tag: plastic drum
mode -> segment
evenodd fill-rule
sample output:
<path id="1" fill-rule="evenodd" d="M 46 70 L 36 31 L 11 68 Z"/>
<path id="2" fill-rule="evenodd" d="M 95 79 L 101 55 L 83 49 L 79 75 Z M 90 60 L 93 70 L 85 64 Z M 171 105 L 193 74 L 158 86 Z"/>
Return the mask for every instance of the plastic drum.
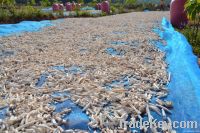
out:
<path id="1" fill-rule="evenodd" d="M 72 11 L 72 6 L 70 2 L 67 2 L 66 5 L 66 11 Z"/>
<path id="2" fill-rule="evenodd" d="M 53 4 L 52 7 L 53 11 L 58 11 L 59 9 L 59 4 Z"/>
<path id="3" fill-rule="evenodd" d="M 170 6 L 170 20 L 173 26 L 177 28 L 183 28 L 188 22 L 187 15 L 184 9 L 184 5 L 187 0 L 172 0 Z"/>
<path id="4" fill-rule="evenodd" d="M 104 12 L 108 13 L 109 15 L 110 11 L 110 6 L 108 1 L 103 1 L 105 2 L 102 2 L 101 6 L 101 10 Z"/>

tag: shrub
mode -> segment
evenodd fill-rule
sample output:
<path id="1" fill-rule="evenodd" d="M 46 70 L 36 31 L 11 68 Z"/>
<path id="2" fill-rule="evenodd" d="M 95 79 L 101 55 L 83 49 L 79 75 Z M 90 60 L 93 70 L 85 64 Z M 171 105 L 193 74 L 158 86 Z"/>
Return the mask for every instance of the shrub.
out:
<path id="1" fill-rule="evenodd" d="M 0 0 L 0 5 L 1 3 L 0 7 L 1 5 L 2 7 L 6 5 L 6 6 L 10 5 L 14 5 L 15 4 L 15 0 Z"/>
<path id="2" fill-rule="evenodd" d="M 111 4 L 110 9 L 112 14 L 116 14 L 118 11 L 116 7 L 112 5 Z"/>
<path id="3" fill-rule="evenodd" d="M 136 1 L 137 0 L 125 0 L 125 7 L 128 8 L 134 8 Z"/>
<path id="4" fill-rule="evenodd" d="M 80 11 L 79 14 L 80 17 L 93 17 L 91 16 L 93 15 L 88 12 L 84 11 Z"/>
<path id="5" fill-rule="evenodd" d="M 1 21 L 7 23 L 10 19 L 11 15 L 9 11 L 4 9 L 0 9 L 0 24 L 1 22 Z"/>
<path id="6" fill-rule="evenodd" d="M 98 2 L 96 1 L 98 0 L 92 0 L 92 2 L 89 2 L 87 5 L 91 7 L 95 7 Z"/>
<path id="7" fill-rule="evenodd" d="M 15 23 L 25 20 L 39 20 L 50 19 L 54 19 L 53 15 L 50 13 L 45 13 L 40 10 L 40 9 L 32 7 L 33 6 L 23 6 L 19 7 L 11 6 L 13 7 L 5 8 L 0 8 L 0 23 Z"/>
<path id="8" fill-rule="evenodd" d="M 187 12 L 189 19 L 189 25 L 184 29 L 181 31 L 187 38 L 190 43 L 193 47 L 195 53 L 199 55 L 200 55 L 200 2 L 197 1 L 199 0 L 187 0 L 186 5 L 185 3 L 185 8 Z"/>
<path id="9" fill-rule="evenodd" d="M 41 0 L 40 3 L 41 6 L 46 7 L 51 6 L 51 2 L 50 4 L 49 0 Z"/>

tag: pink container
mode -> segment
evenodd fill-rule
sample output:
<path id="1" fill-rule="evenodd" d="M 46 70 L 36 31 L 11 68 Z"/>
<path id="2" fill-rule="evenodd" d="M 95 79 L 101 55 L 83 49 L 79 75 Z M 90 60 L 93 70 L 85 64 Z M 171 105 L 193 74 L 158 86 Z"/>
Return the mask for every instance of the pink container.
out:
<path id="1" fill-rule="evenodd" d="M 52 7 L 53 11 L 58 11 L 59 9 L 59 4 L 53 4 Z"/>
<path id="2" fill-rule="evenodd" d="M 99 10 L 101 10 L 101 3 L 97 3 L 96 5 L 96 9 Z"/>
<path id="3" fill-rule="evenodd" d="M 67 2 L 66 5 L 66 11 L 72 11 L 72 6 L 70 2 Z"/>
<path id="4" fill-rule="evenodd" d="M 76 4 L 73 0 L 72 5 L 72 10 L 74 11 L 76 8 Z"/>
<path id="5" fill-rule="evenodd" d="M 103 1 L 105 2 L 102 2 L 101 6 L 101 10 L 104 12 L 108 13 L 109 15 L 110 11 L 110 6 L 108 1 Z"/>
<path id="6" fill-rule="evenodd" d="M 63 4 L 59 4 L 59 10 L 63 10 L 64 8 Z"/>
<path id="7" fill-rule="evenodd" d="M 188 22 L 187 15 L 184 9 L 184 5 L 187 0 L 172 0 L 170 6 L 170 20 L 173 26 L 177 28 L 183 28 Z"/>

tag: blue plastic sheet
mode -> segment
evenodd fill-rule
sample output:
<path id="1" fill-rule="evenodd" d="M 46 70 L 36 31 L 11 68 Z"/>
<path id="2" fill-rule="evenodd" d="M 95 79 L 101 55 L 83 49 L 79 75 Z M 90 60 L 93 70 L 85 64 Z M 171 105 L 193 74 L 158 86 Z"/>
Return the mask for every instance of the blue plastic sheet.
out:
<path id="1" fill-rule="evenodd" d="M 65 72 L 67 74 L 75 74 L 73 75 L 79 74 L 83 74 L 84 72 L 81 67 L 76 65 L 73 65 L 69 67 L 61 66 L 53 66 L 52 69 L 53 69 Z"/>
<path id="2" fill-rule="evenodd" d="M 120 35 L 124 35 L 128 33 L 124 31 L 113 31 L 112 34 Z"/>
<path id="3" fill-rule="evenodd" d="M 45 20 L 43 21 L 23 21 L 19 23 L 15 24 L 0 24 L 0 37 L 3 36 L 7 36 L 15 34 L 18 34 L 22 32 L 34 32 L 39 30 L 44 27 L 48 26 L 52 26 L 52 25 L 51 21 Z"/>
<path id="4" fill-rule="evenodd" d="M 130 42 L 122 41 L 111 41 L 110 44 L 115 45 L 128 45 L 129 43 Z"/>
<path id="5" fill-rule="evenodd" d="M 167 42 L 167 46 L 156 44 L 160 46 L 158 47 L 165 52 L 166 52 L 166 61 L 169 65 L 168 71 L 171 73 L 171 81 L 168 87 L 170 91 L 170 93 L 167 99 L 173 101 L 174 105 L 174 108 L 173 108 L 171 117 L 172 121 L 194 121 L 198 123 L 198 127 L 196 128 L 181 128 L 175 129 L 178 133 L 189 132 L 193 133 L 194 132 L 200 132 L 200 70 L 197 61 L 197 57 L 193 54 L 191 45 L 190 45 L 185 37 L 180 33 L 174 30 L 174 29 L 170 23 L 164 18 L 163 17 L 162 24 L 163 31 L 158 29 L 154 30 L 155 32 L 159 34 L 159 36 Z"/>
<path id="6" fill-rule="evenodd" d="M 124 50 L 118 50 L 114 48 L 108 48 L 105 50 L 106 52 L 107 53 L 110 55 L 115 56 L 122 56 L 126 53 L 125 52 Z"/>
<path id="7" fill-rule="evenodd" d="M 49 74 L 45 73 L 43 75 L 42 73 L 35 85 L 37 87 L 42 87 L 45 82 L 46 82 L 48 75 Z"/>
<path id="8" fill-rule="evenodd" d="M 87 131 L 91 130 L 88 126 L 89 118 L 86 114 L 86 113 L 82 111 L 82 108 L 78 106 L 70 100 L 66 100 L 63 102 L 55 103 L 52 105 L 56 107 L 55 113 L 56 112 L 60 112 L 64 109 L 69 108 L 72 110 L 69 114 L 64 115 L 63 119 L 67 120 L 67 125 L 62 125 L 61 127 L 66 130 L 69 129 L 76 129 L 87 130 Z M 58 96 L 69 96 L 69 94 L 67 93 L 55 93 L 52 95 L 53 97 Z"/>
<path id="9" fill-rule="evenodd" d="M 107 90 L 111 90 L 116 87 L 122 87 L 126 89 L 130 89 L 131 84 L 130 80 L 134 79 L 134 77 L 132 76 L 124 75 L 122 76 L 117 79 L 113 80 L 109 83 L 105 83 L 104 86 L 106 89 Z"/>
<path id="10" fill-rule="evenodd" d="M 2 108 L 0 110 L 0 119 L 4 119 L 6 116 L 6 115 L 8 108 L 6 107 Z"/>
<path id="11" fill-rule="evenodd" d="M 15 52 L 13 51 L 3 50 L 1 51 L 0 52 L 0 57 L 9 57 L 15 54 Z"/>

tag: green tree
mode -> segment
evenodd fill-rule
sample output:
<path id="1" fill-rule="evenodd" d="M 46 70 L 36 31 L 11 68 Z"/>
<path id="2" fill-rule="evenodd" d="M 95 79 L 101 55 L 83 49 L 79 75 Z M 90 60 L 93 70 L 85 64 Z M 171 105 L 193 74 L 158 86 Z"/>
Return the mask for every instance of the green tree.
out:
<path id="1" fill-rule="evenodd" d="M 8 5 L 14 5 L 15 4 L 15 0 L 0 0 L 1 6 Z"/>
<path id="2" fill-rule="evenodd" d="M 77 0 L 78 2 L 79 3 L 84 4 L 84 0 Z"/>
<path id="3" fill-rule="evenodd" d="M 41 0 L 40 4 L 42 5 L 40 6 L 46 7 L 51 5 L 51 3 L 47 0 Z"/>
<path id="4" fill-rule="evenodd" d="M 35 0 L 31 0 L 30 3 L 30 5 L 34 6 L 35 4 L 36 6 L 36 1 Z"/>

